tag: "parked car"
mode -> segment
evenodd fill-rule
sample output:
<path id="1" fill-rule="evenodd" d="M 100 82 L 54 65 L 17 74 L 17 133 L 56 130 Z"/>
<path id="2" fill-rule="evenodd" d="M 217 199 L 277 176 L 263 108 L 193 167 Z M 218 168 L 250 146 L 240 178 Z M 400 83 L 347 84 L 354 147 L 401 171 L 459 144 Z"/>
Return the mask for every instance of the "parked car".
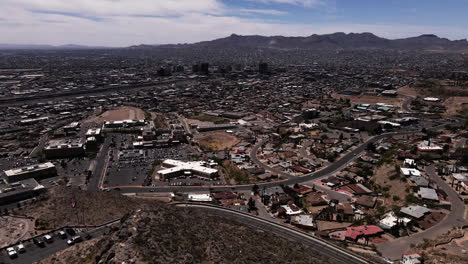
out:
<path id="1" fill-rule="evenodd" d="M 75 236 L 73 237 L 67 241 L 67 244 L 70 245 L 70 246 L 83 241 L 83 238 L 80 236 Z"/>
<path id="2" fill-rule="evenodd" d="M 66 239 L 67 238 L 67 234 L 63 231 L 62 230 L 58 232 L 58 236 L 62 239 Z"/>
<path id="3" fill-rule="evenodd" d="M 33 243 L 40 247 L 45 247 L 45 245 L 44 241 L 41 241 L 43 240 L 37 238 L 33 238 Z"/>
<path id="4" fill-rule="evenodd" d="M 52 243 L 53 241 L 53 239 L 51 235 L 47 234 L 45 235 L 44 236 L 44 240 L 48 243 Z"/>
<path id="5" fill-rule="evenodd" d="M 17 245 L 17 251 L 20 253 L 24 253 L 26 251 L 25 246 L 21 243 Z"/>
<path id="6" fill-rule="evenodd" d="M 7 247 L 8 256 L 12 259 L 17 257 L 17 253 L 15 249 L 13 247 L 9 247 L 8 249 Z"/>

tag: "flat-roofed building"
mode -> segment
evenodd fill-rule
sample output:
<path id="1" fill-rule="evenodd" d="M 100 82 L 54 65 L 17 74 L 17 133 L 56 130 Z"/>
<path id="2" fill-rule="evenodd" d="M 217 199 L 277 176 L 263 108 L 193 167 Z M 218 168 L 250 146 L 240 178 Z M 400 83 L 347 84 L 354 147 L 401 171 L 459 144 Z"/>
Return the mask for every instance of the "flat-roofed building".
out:
<path id="1" fill-rule="evenodd" d="M 184 176 L 188 177 L 192 176 L 196 176 L 208 178 L 214 178 L 218 176 L 218 170 L 216 169 L 210 168 L 206 166 L 205 162 L 202 161 L 198 162 L 186 162 L 175 160 L 170 159 L 163 161 L 162 166 L 166 168 L 158 171 L 158 173 L 162 180 L 166 180 L 175 177 Z"/>
<path id="2" fill-rule="evenodd" d="M 103 137 L 102 134 L 102 129 L 100 128 L 90 128 L 92 129 L 88 129 L 85 135 L 87 139 L 88 138 L 93 137 L 98 141 L 101 141 Z"/>
<path id="3" fill-rule="evenodd" d="M 40 185 L 36 180 L 31 178 L 32 179 L 27 179 L 9 184 L 0 184 L 0 205 L 8 204 L 32 198 L 36 196 L 45 190 L 44 186 Z"/>
<path id="4" fill-rule="evenodd" d="M 11 183 L 32 178 L 39 180 L 46 178 L 53 177 L 57 175 L 57 171 L 55 165 L 50 162 L 45 162 L 47 163 L 38 164 L 9 170 L 5 170 L 4 173 L 6 177 L 6 182 Z"/>
<path id="5" fill-rule="evenodd" d="M 103 128 L 105 129 L 122 128 L 131 128 L 140 126 L 144 126 L 148 124 L 145 120 L 132 120 L 128 119 L 130 120 L 109 121 L 106 121 L 104 124 Z"/>
<path id="6" fill-rule="evenodd" d="M 85 153 L 85 145 L 81 139 L 69 139 L 65 140 L 53 140 L 49 141 L 47 145 L 44 149 L 44 153 L 46 158 L 50 159 L 57 158 L 66 158 L 83 156 Z"/>

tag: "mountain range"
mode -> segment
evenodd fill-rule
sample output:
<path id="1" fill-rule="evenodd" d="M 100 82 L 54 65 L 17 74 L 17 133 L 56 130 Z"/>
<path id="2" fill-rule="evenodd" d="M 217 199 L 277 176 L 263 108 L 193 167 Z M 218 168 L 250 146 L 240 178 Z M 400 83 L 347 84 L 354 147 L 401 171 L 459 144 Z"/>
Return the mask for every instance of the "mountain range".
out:
<path id="1" fill-rule="evenodd" d="M 432 34 L 426 34 L 415 37 L 404 38 L 400 39 L 389 39 L 380 37 L 370 33 L 344 33 L 340 32 L 336 33 L 319 35 L 315 34 L 309 36 L 301 37 L 270 36 L 252 35 L 245 36 L 233 34 L 228 37 L 188 44 L 178 44 L 150 45 L 146 44 L 131 46 L 125 49 L 139 50 L 177 48 L 210 48 L 214 49 L 233 48 L 248 48 L 291 49 L 320 50 L 334 50 L 377 49 L 414 50 L 425 50 L 468 51 L 468 42 L 466 39 L 456 40 L 450 40 L 446 38 L 441 38 Z M 107 47 L 100 47 L 77 45 L 71 44 L 59 46 L 45 45 L 30 45 L 0 44 L 0 49 L 22 49 L 61 50 L 104 49 Z"/>

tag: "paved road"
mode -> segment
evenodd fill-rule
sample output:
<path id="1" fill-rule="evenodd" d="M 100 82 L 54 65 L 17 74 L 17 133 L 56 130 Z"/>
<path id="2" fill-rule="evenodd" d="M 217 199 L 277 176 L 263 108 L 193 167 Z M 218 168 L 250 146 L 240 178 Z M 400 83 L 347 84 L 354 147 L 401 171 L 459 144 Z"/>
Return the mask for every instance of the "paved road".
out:
<path id="1" fill-rule="evenodd" d="M 176 205 L 182 207 L 190 207 L 202 210 L 208 210 L 212 214 L 218 215 L 226 218 L 238 220 L 239 222 L 254 228 L 270 232 L 289 239 L 302 243 L 307 246 L 316 253 L 328 258 L 335 263 L 344 264 L 356 264 L 371 263 L 371 262 L 357 255 L 323 240 L 292 228 L 285 226 L 257 217 L 241 212 L 221 207 L 214 206 L 206 204 L 195 204 L 184 203 Z"/>
<path id="2" fill-rule="evenodd" d="M 103 172 L 105 170 L 106 162 L 108 155 L 110 145 L 111 141 L 111 139 L 108 135 L 105 140 L 96 158 L 96 166 L 94 171 L 89 180 L 88 189 L 88 190 L 95 191 L 99 190 L 100 183 Z"/>
<path id="3" fill-rule="evenodd" d="M 431 165 L 426 168 L 427 175 L 446 193 L 451 202 L 451 210 L 447 216 L 439 223 L 431 228 L 419 233 L 413 235 L 409 237 L 403 237 L 394 241 L 382 244 L 377 247 L 384 257 L 396 260 L 401 258 L 401 255 L 409 250 L 411 244 L 416 244 L 420 243 L 425 239 L 434 239 L 450 230 L 454 227 L 459 227 L 468 224 L 468 223 L 464 218 L 464 214 L 465 206 L 455 191 L 438 176 L 435 170 L 435 165 Z"/>
<path id="4" fill-rule="evenodd" d="M 2 250 L 0 257 L 0 263 L 10 263 L 14 264 L 23 263 L 31 263 L 39 261 L 48 257 L 52 255 L 69 247 L 66 242 L 71 236 L 66 239 L 60 239 L 57 235 L 53 235 L 53 243 L 46 243 L 45 247 L 43 248 L 38 247 L 29 240 L 23 243 L 26 249 L 26 253 L 18 253 L 18 257 L 14 259 L 10 259 L 7 254 L 6 250 Z M 109 232 L 109 227 L 110 225 L 120 222 L 118 221 L 92 230 L 87 232 L 93 238 L 99 237 L 103 235 L 107 232 Z M 84 232 L 79 232 L 78 235 L 81 235 L 84 239 Z"/>
<path id="5" fill-rule="evenodd" d="M 405 98 L 405 100 L 402 105 L 402 109 L 407 112 L 412 112 L 411 108 L 410 107 L 411 104 L 413 99 L 411 96 L 401 95 L 400 96 L 404 98 Z"/>

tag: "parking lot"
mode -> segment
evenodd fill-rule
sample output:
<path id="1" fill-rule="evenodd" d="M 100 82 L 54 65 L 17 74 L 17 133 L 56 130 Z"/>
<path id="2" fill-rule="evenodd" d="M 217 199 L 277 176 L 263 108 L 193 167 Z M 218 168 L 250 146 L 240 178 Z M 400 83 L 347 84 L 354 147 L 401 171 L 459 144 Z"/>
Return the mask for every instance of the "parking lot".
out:
<path id="1" fill-rule="evenodd" d="M 19 244 L 13 245 L 3 249 L 0 252 L 0 263 L 32 263 L 46 258 L 53 254 L 70 246 L 66 242 L 75 236 L 81 236 L 84 240 L 98 237 L 109 231 L 110 224 L 90 230 L 87 230 L 78 228 L 72 229 L 77 233 L 73 235 L 67 232 L 65 237 L 59 237 L 59 230 L 49 233 L 51 240 L 45 241 L 44 234 L 36 238 L 44 243 L 41 245 L 34 243 L 32 239 L 24 241 L 21 243 L 24 247 L 24 252 L 19 252 L 18 248 Z M 15 256 L 9 257 L 7 249 L 12 247 L 16 252 Z"/>
<path id="2" fill-rule="evenodd" d="M 186 160 L 194 153 L 188 144 L 182 144 L 164 148 L 140 149 L 133 149 L 133 143 L 137 136 L 130 134 L 113 134 L 109 136 L 111 142 L 107 157 L 103 162 L 105 162 L 105 167 L 104 171 L 105 175 L 104 186 L 140 185 L 151 184 L 151 181 L 145 181 L 146 179 L 151 180 L 148 176 L 152 170 L 154 161 L 167 159 Z M 166 185 L 168 184 L 154 182 L 153 185 Z"/>

